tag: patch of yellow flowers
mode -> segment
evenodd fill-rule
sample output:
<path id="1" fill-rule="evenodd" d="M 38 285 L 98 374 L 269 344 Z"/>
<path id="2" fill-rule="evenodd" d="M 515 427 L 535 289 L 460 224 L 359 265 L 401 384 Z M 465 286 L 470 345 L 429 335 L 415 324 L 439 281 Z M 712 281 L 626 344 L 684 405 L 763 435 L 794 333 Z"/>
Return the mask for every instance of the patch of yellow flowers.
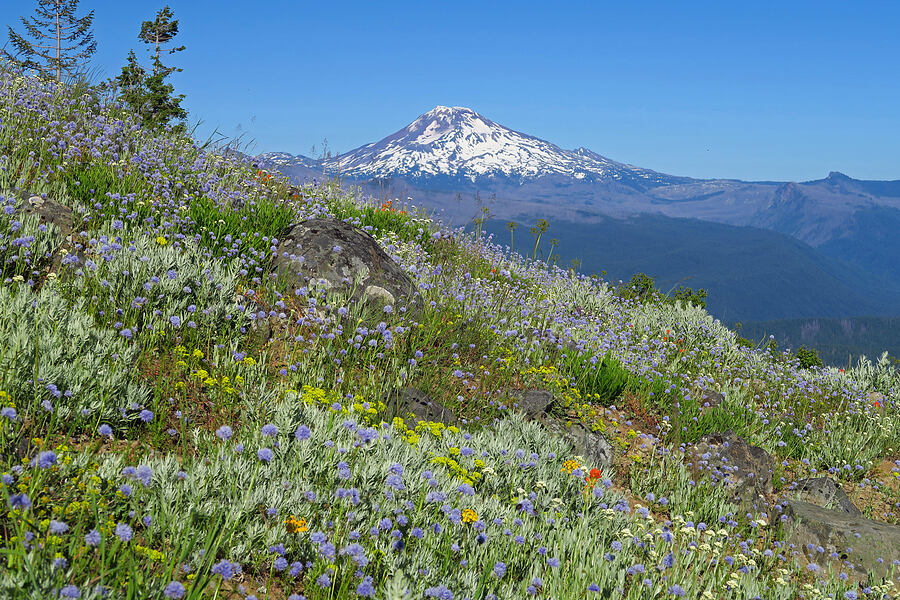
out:
<path id="1" fill-rule="evenodd" d="M 296 533 L 300 533 L 308 531 L 308 522 L 303 518 L 298 518 L 292 515 L 284 521 L 284 523 L 287 529 L 288 533 L 292 534 Z"/>

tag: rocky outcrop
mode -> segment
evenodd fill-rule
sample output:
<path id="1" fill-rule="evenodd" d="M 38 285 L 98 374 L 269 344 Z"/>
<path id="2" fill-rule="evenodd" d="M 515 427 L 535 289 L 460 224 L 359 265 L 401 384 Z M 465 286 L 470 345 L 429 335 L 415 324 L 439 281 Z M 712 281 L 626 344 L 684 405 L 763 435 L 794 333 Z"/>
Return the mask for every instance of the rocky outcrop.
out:
<path id="1" fill-rule="evenodd" d="M 40 224 L 51 226 L 58 237 L 49 266 L 49 272 L 59 272 L 62 261 L 66 253 L 75 253 L 82 262 L 83 254 L 76 250 L 71 237 L 74 231 L 74 213 L 70 207 L 50 199 L 37 195 L 31 195 L 27 197 L 18 209 L 18 214 L 36 216 Z"/>
<path id="2" fill-rule="evenodd" d="M 828 509 L 839 511 L 848 515 L 861 517 L 862 513 L 853 503 L 841 487 L 833 480 L 827 477 L 814 478 L 799 480 L 790 485 L 785 495 L 785 499 L 796 499 Z"/>
<path id="3" fill-rule="evenodd" d="M 387 408 L 387 417 L 392 418 L 398 416 L 406 419 L 411 413 L 415 421 L 438 422 L 448 425 L 456 424 L 456 417 L 451 411 L 419 389 L 412 387 L 407 387 L 387 395 L 383 400 Z"/>
<path id="4" fill-rule="evenodd" d="M 612 445 L 601 433 L 593 431 L 581 421 L 573 420 L 569 426 L 550 416 L 545 411 L 536 416 L 534 420 L 541 423 L 551 434 L 561 437 L 573 447 L 574 453 L 584 458 L 591 467 L 596 467 L 607 472 L 613 467 L 614 453 Z"/>
<path id="5" fill-rule="evenodd" d="M 385 307 L 390 306 L 387 311 L 405 313 L 412 318 L 420 316 L 423 304 L 421 297 L 411 279 L 395 261 L 391 259 L 371 235 L 351 225 L 335 219 L 311 219 L 293 225 L 280 241 L 273 264 L 274 270 L 297 288 L 308 287 L 346 295 L 351 303 L 361 303 L 367 315 L 363 321 L 377 321 L 384 318 Z"/>
<path id="6" fill-rule="evenodd" d="M 893 565 L 893 561 L 900 561 L 900 526 L 891 525 L 849 514 L 841 510 L 831 510 L 800 500 L 791 499 L 784 502 L 784 519 L 789 541 L 809 562 L 822 566 L 828 560 L 838 560 L 851 566 L 858 579 L 864 580 L 874 575 L 877 579 L 887 576 L 891 569 L 898 570 Z"/>
<path id="7" fill-rule="evenodd" d="M 774 460 L 764 449 L 749 444 L 730 430 L 724 433 L 712 433 L 701 438 L 691 449 L 688 455 L 691 467 L 697 477 L 707 477 L 732 489 L 734 503 L 761 508 L 766 504 L 766 496 L 773 492 L 772 480 L 774 469 Z"/>
<path id="8" fill-rule="evenodd" d="M 20 209 L 23 214 L 29 214 L 37 216 L 42 224 L 53 224 L 63 239 L 73 233 L 74 222 L 72 209 L 60 203 L 35 195 L 28 198 Z"/>
<path id="9" fill-rule="evenodd" d="M 511 390 L 507 393 L 513 402 L 512 409 L 524 412 L 527 418 L 533 418 L 547 410 L 555 399 L 551 391 L 539 389 L 533 389 L 529 390 Z"/>

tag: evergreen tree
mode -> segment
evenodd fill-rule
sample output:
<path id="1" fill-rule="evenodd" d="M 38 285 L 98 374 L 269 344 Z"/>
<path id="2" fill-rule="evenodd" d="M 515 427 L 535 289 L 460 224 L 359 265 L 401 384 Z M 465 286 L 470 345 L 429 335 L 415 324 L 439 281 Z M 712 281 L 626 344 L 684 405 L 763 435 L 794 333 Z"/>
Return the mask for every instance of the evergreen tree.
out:
<path id="1" fill-rule="evenodd" d="M 135 110 L 140 111 L 140 109 L 146 101 L 147 92 L 145 84 L 146 72 L 137 60 L 136 56 L 133 50 L 129 52 L 127 59 L 128 63 L 122 68 L 122 72 L 115 80 L 118 87 L 120 99 Z"/>
<path id="2" fill-rule="evenodd" d="M 24 69 L 32 69 L 44 77 L 52 77 L 61 82 L 63 72 L 71 74 L 82 60 L 88 59 L 96 50 L 96 44 L 91 27 L 93 23 L 94 11 L 81 18 L 74 17 L 80 0 L 39 0 L 34 16 L 28 19 L 20 17 L 28 36 L 35 41 L 30 41 L 9 27 L 9 41 L 22 58 L 18 58 L 4 51 L 4 56 Z"/>
<path id="3" fill-rule="evenodd" d="M 138 38 L 147 44 L 154 46 L 154 76 L 162 72 L 166 75 L 174 71 L 179 71 L 183 69 L 165 67 L 160 60 L 161 46 L 171 41 L 178 34 L 178 20 L 171 20 L 173 14 L 169 6 L 165 6 L 158 13 L 155 21 L 144 21 Z M 165 51 L 169 54 L 185 50 L 185 45 Z"/>
<path id="4" fill-rule="evenodd" d="M 144 126 L 154 129 L 161 129 L 176 120 L 175 128 L 183 131 L 187 112 L 180 104 L 185 95 L 174 95 L 174 86 L 164 80 L 172 73 L 182 71 L 180 68 L 167 67 L 160 61 L 161 46 L 171 41 L 178 34 L 178 20 L 172 20 L 172 11 L 166 6 L 158 12 L 155 21 L 144 21 L 138 37 L 147 44 L 153 46 L 154 57 L 152 73 L 148 73 L 139 63 L 132 49 L 129 53 L 126 63 L 116 80 L 119 90 L 119 98 L 141 116 Z M 165 51 L 170 54 L 186 49 L 182 46 Z"/>

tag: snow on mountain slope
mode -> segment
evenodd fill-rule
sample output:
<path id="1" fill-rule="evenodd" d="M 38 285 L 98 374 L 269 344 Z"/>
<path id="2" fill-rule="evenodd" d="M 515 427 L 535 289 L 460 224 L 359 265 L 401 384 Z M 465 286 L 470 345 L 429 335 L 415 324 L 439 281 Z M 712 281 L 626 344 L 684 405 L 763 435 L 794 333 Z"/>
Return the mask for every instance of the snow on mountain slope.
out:
<path id="1" fill-rule="evenodd" d="M 573 151 L 565 150 L 549 142 L 518 132 L 497 124 L 468 108 L 439 106 L 419 117 L 408 126 L 383 139 L 321 162 L 321 166 L 328 172 L 352 179 L 368 179 L 398 177 L 415 180 L 436 177 L 459 178 L 474 181 L 485 178 L 498 178 L 524 181 L 552 175 L 584 181 L 636 180 L 650 185 L 670 182 L 674 177 L 616 162 L 583 148 Z M 302 164 L 310 159 L 277 153 L 262 155 L 276 164 L 284 166 Z"/>

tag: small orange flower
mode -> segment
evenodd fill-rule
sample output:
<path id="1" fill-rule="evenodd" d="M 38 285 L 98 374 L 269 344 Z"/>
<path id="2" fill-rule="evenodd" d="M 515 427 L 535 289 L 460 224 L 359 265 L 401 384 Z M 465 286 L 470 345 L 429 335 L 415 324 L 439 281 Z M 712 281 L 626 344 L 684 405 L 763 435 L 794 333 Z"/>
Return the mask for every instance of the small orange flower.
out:
<path id="1" fill-rule="evenodd" d="M 602 471 L 594 467 L 585 478 L 586 488 L 593 488 L 596 483 L 602 476 Z"/>

